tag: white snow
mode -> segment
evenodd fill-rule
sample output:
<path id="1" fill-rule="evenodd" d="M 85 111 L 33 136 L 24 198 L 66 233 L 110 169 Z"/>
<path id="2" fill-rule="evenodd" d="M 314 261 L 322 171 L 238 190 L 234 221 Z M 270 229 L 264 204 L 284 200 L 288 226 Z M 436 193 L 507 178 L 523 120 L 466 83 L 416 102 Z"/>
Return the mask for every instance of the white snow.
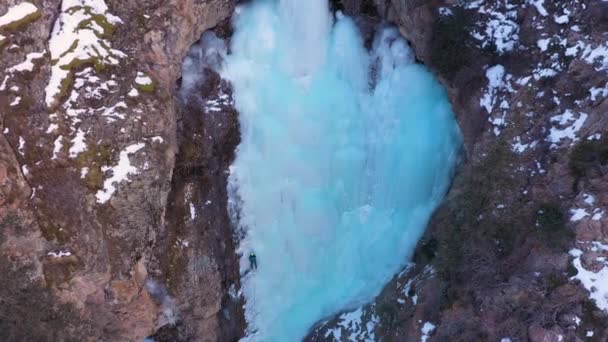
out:
<path id="1" fill-rule="evenodd" d="M 110 42 L 102 38 L 105 30 L 93 19 L 99 15 L 104 16 L 109 24 L 114 25 L 122 22 L 119 18 L 108 13 L 108 8 L 103 0 L 63 0 L 62 5 L 62 11 L 55 23 L 49 42 L 50 55 L 53 62 L 50 81 L 46 88 L 45 100 L 48 107 L 54 106 L 61 91 L 63 81 L 68 78 L 73 61 L 88 61 L 92 60 L 105 65 L 115 65 L 119 63 L 118 58 L 127 57 L 124 53 L 111 47 Z"/>
<path id="2" fill-rule="evenodd" d="M 594 336 L 594 332 L 592 331 L 587 331 L 586 333 L 586 337 L 592 337 Z"/>
<path id="3" fill-rule="evenodd" d="M 138 85 L 146 86 L 147 85 L 152 85 L 153 83 L 152 79 L 142 72 L 138 71 L 134 82 Z"/>
<path id="4" fill-rule="evenodd" d="M 191 220 L 195 220 L 196 216 L 196 210 L 194 205 L 192 204 L 194 203 L 189 203 L 190 214 L 190 218 Z"/>
<path id="5" fill-rule="evenodd" d="M 23 165 L 22 168 L 22 172 L 24 176 L 28 176 L 30 173 L 29 169 L 27 165 Z"/>
<path id="6" fill-rule="evenodd" d="M 331 335 L 336 341 L 341 341 L 342 333 L 349 333 L 347 340 L 352 342 L 359 341 L 372 342 L 376 340 L 374 330 L 379 321 L 379 317 L 373 313 L 367 324 L 363 325 L 362 318 L 364 314 L 364 310 L 360 307 L 352 312 L 343 313 L 339 318 L 340 320 L 337 327 L 332 329 L 328 329 L 324 337 L 326 338 Z"/>
<path id="7" fill-rule="evenodd" d="M 89 168 L 87 167 L 83 167 L 81 170 L 81 179 L 87 178 L 86 177 L 89 171 Z"/>
<path id="8" fill-rule="evenodd" d="M 577 222 L 575 221 L 579 221 L 582 219 L 587 216 L 589 216 L 589 214 L 585 209 L 579 208 L 575 208 L 577 209 L 570 209 L 570 211 L 572 215 L 570 219 L 570 221 Z"/>
<path id="9" fill-rule="evenodd" d="M 568 253 L 574 257 L 573 264 L 579 273 L 571 278 L 578 279 L 585 288 L 590 292 L 589 296 L 595 303 L 597 307 L 605 311 L 608 311 L 608 267 L 604 267 L 600 271 L 596 273 L 585 269 L 582 264 L 581 257 L 583 253 L 580 249 L 573 249 Z"/>
<path id="10" fill-rule="evenodd" d="M 57 124 L 53 123 L 51 123 L 47 129 L 46 133 L 48 134 L 52 133 L 58 129 L 60 127 Z"/>
<path id="11" fill-rule="evenodd" d="M 12 107 L 17 106 L 21 101 L 21 97 L 19 96 L 17 96 L 9 105 Z"/>
<path id="12" fill-rule="evenodd" d="M 501 54 L 507 51 L 512 51 L 519 40 L 519 26 L 511 18 L 516 17 L 516 13 L 512 11 L 505 13 L 494 11 L 490 12 L 490 18 L 486 24 L 485 34 L 477 32 L 473 32 L 473 37 L 479 40 L 482 40 L 482 47 L 486 47 L 490 42 L 494 44 L 498 53 Z"/>
<path id="13" fill-rule="evenodd" d="M 590 100 L 593 101 L 594 101 L 600 97 L 604 97 L 608 96 L 608 83 L 602 88 L 593 87 L 589 89 L 590 95 Z"/>
<path id="14" fill-rule="evenodd" d="M 135 97 L 139 96 L 139 91 L 137 89 L 133 88 L 132 88 L 127 95 L 130 97 Z"/>
<path id="15" fill-rule="evenodd" d="M 6 85 L 9 78 L 8 74 L 3 80 L 3 81 L 0 85 L 0 91 L 4 91 L 6 89 Z"/>
<path id="16" fill-rule="evenodd" d="M 79 128 L 76 135 L 72 140 L 71 142 L 72 144 L 69 150 L 69 154 L 70 158 L 75 158 L 82 152 L 86 151 L 87 147 L 87 145 L 85 141 L 85 133 Z"/>
<path id="17" fill-rule="evenodd" d="M 502 338 L 500 342 L 512 342 L 512 340 L 510 338 L 506 337 L 504 338 Z"/>
<path id="18" fill-rule="evenodd" d="M 495 98 L 497 90 L 505 85 L 504 81 L 505 73 L 505 68 L 501 65 L 498 65 L 491 67 L 486 70 L 486 76 L 488 79 L 488 87 L 487 91 L 484 95 L 480 101 L 480 105 L 485 108 L 488 113 L 491 113 L 492 109 L 496 102 Z"/>
<path id="19" fill-rule="evenodd" d="M 112 196 L 116 190 L 116 185 L 128 179 L 129 175 L 137 174 L 138 169 L 130 164 L 129 155 L 133 154 L 144 148 L 145 144 L 141 143 L 137 143 L 129 146 L 120 152 L 120 158 L 118 164 L 111 168 L 103 168 L 102 170 L 111 170 L 112 176 L 104 181 L 104 189 L 98 191 L 96 195 L 98 203 L 106 203 Z"/>
<path id="20" fill-rule="evenodd" d="M 557 24 L 565 24 L 569 22 L 569 16 L 566 14 L 559 16 L 554 16 L 554 19 Z"/>
<path id="21" fill-rule="evenodd" d="M 574 142 L 578 140 L 576 134 L 581 128 L 587 119 L 588 115 L 584 113 L 579 113 L 579 117 L 575 119 L 574 114 L 571 110 L 567 109 L 563 114 L 552 117 L 550 121 L 553 123 L 557 123 L 560 126 L 567 126 L 562 129 L 554 127 L 551 128 L 549 135 L 547 138 L 548 141 L 552 143 L 552 147 L 555 148 L 557 143 L 564 139 L 568 139 Z"/>
<path id="22" fill-rule="evenodd" d="M 596 209 L 594 212 L 594 214 L 591 219 L 595 221 L 598 221 L 602 219 L 604 215 L 604 212 L 600 209 Z"/>
<path id="23" fill-rule="evenodd" d="M 584 194 L 583 196 L 584 198 L 584 202 L 588 204 L 589 205 L 593 205 L 595 203 L 595 199 L 593 195 L 588 194 Z"/>
<path id="24" fill-rule="evenodd" d="M 104 107 L 100 108 L 101 116 L 106 117 L 108 122 L 113 122 L 117 120 L 115 119 L 119 119 L 124 120 L 126 117 L 126 115 L 118 111 L 119 109 L 123 110 L 128 108 L 125 102 L 121 101 L 110 107 Z"/>
<path id="25" fill-rule="evenodd" d="M 37 53 L 33 53 L 29 53 L 26 57 L 25 61 L 12 67 L 7 69 L 7 72 L 11 73 L 18 72 L 29 72 L 33 71 L 35 66 L 34 61 L 41 59 L 45 56 L 45 52 L 41 52 Z"/>
<path id="26" fill-rule="evenodd" d="M 68 251 L 65 252 L 61 251 L 58 252 L 50 252 L 46 255 L 57 258 L 60 257 L 65 257 L 73 255 Z"/>
<path id="27" fill-rule="evenodd" d="M 164 139 L 160 136 L 156 136 L 152 138 L 152 140 L 153 142 L 162 143 L 164 142 Z"/>
<path id="28" fill-rule="evenodd" d="M 529 0 L 530 4 L 534 6 L 541 16 L 548 16 L 548 12 L 547 11 L 544 7 L 544 0 Z"/>
<path id="29" fill-rule="evenodd" d="M 534 141 L 530 143 L 526 144 L 524 144 L 519 136 L 515 137 L 515 142 L 516 143 L 512 144 L 512 150 L 520 154 L 525 152 L 528 148 L 533 148 L 537 145 L 538 141 Z"/>
<path id="30" fill-rule="evenodd" d="M 64 137 L 60 136 L 54 141 L 54 148 L 53 153 L 52 160 L 57 159 L 57 156 L 60 152 L 63 147 L 63 143 L 62 142 L 63 138 Z"/>
<path id="31" fill-rule="evenodd" d="M 20 135 L 19 139 L 19 143 L 18 150 L 21 155 L 24 155 L 25 140 Z"/>
<path id="32" fill-rule="evenodd" d="M 551 40 L 551 38 L 547 38 L 545 39 L 540 39 L 537 41 L 537 45 L 540 49 L 542 51 L 546 51 Z"/>
<path id="33" fill-rule="evenodd" d="M 420 341 L 422 342 L 426 342 L 429 338 L 430 334 L 436 329 L 436 326 L 430 322 L 425 322 L 421 330 L 422 334 Z"/>
<path id="34" fill-rule="evenodd" d="M 596 69 L 597 71 L 608 70 L 608 45 L 600 45 L 595 48 L 591 48 L 591 46 L 587 45 L 584 50 L 581 57 L 589 64 L 594 64 L 597 66 Z"/>
<path id="35" fill-rule="evenodd" d="M 7 12 L 4 15 L 0 16 L 0 30 L 4 27 L 14 23 L 22 20 L 39 12 L 38 8 L 30 2 L 23 2 L 9 8 Z"/>

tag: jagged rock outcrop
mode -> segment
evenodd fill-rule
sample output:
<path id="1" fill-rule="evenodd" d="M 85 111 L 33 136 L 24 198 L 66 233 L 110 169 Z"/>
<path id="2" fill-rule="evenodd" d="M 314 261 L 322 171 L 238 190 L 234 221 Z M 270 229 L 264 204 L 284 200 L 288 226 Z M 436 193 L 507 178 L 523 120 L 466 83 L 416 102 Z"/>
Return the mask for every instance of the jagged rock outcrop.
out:
<path id="1" fill-rule="evenodd" d="M 183 57 L 202 32 L 231 16 L 234 0 L 178 1 L 9 0 L 0 3 L 0 156 L 0 268 L 3 274 L 0 284 L 0 338 L 4 341 L 41 340 L 77 340 L 140 341 L 174 320 L 183 325 L 199 319 L 200 324 L 179 332 L 197 340 L 228 340 L 239 335 L 238 307 L 223 310 L 230 285 L 238 286 L 228 252 L 214 252 L 218 238 L 216 232 L 228 232 L 223 179 L 219 167 L 225 167 L 229 152 L 222 150 L 219 164 L 202 172 L 218 190 L 201 197 L 198 206 L 208 199 L 216 202 L 212 221 L 184 224 L 189 219 L 176 212 L 182 208 L 169 202 L 177 200 L 186 180 L 172 177 L 178 145 L 178 112 L 175 94 Z M 182 252 L 184 246 L 175 244 L 176 227 L 187 228 L 197 252 Z M 208 234 L 196 235 L 200 230 L 212 231 Z"/>
<path id="2" fill-rule="evenodd" d="M 393 279 L 372 304 L 319 323 L 307 340 L 366 340 L 370 338 L 388 341 L 601 341 L 608 339 L 606 293 L 606 216 L 606 126 L 608 54 L 605 27 L 608 5 L 600 2 L 486 1 L 465 2 L 445 1 L 396 1 L 376 1 L 380 15 L 399 25 L 402 33 L 410 40 L 419 60 L 431 68 L 447 88 L 465 139 L 466 157 L 444 204 L 435 214 L 410 266 Z"/>

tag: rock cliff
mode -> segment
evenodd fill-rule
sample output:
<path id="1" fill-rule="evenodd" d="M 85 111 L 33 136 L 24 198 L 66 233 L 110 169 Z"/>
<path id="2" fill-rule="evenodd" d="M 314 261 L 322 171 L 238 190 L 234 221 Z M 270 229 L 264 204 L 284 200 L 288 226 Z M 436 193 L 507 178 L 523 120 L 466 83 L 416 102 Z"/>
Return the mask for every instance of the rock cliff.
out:
<path id="1" fill-rule="evenodd" d="M 198 1 L 8 0 L 0 3 L 0 167 L 0 301 L 0 338 L 4 341 L 43 340 L 140 341 L 151 335 L 206 341 L 235 339 L 241 331 L 238 305 L 229 305 L 228 287 L 238 285 L 225 202 L 225 170 L 239 135 L 231 111 L 224 132 L 212 131 L 216 145 L 205 143 L 199 151 L 191 135 L 202 134 L 183 127 L 192 124 L 196 113 L 179 108 L 175 94 L 183 57 L 202 32 L 217 25 L 231 15 L 235 2 L 224 0 Z M 192 205 L 202 212 L 195 221 L 185 210 Z"/>

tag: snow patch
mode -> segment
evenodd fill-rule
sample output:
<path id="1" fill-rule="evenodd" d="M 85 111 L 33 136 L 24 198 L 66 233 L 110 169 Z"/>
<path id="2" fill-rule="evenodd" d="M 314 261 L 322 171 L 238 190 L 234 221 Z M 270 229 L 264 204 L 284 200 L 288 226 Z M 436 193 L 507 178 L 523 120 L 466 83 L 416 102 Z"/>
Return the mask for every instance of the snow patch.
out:
<path id="1" fill-rule="evenodd" d="M 85 151 L 86 151 L 87 147 L 85 140 L 85 133 L 80 129 L 78 129 L 76 136 L 72 140 L 71 142 L 72 144 L 69 150 L 69 154 L 70 158 L 75 158 L 81 153 Z"/>
<path id="2" fill-rule="evenodd" d="M 429 338 L 431 333 L 436 329 L 436 326 L 430 322 L 425 322 L 421 330 L 422 334 L 420 341 L 422 342 L 426 342 Z"/>
<path id="3" fill-rule="evenodd" d="M 529 3 L 535 7 L 538 12 L 541 16 L 547 16 L 549 15 L 547 11 L 544 7 L 544 0 L 529 0 Z"/>
<path id="4" fill-rule="evenodd" d="M 133 154 L 144 148 L 145 144 L 141 143 L 128 146 L 120 153 L 120 158 L 118 164 L 113 167 L 106 167 L 102 168 L 102 171 L 106 171 L 111 170 L 112 176 L 104 181 L 104 189 L 98 191 L 96 195 L 98 203 L 106 203 L 116 191 L 116 185 L 128 179 L 128 175 L 133 175 L 138 173 L 137 168 L 131 165 L 130 162 L 129 155 Z"/>
<path id="5" fill-rule="evenodd" d="M 37 15 L 40 13 L 39 9 L 33 4 L 29 2 L 23 2 L 9 8 L 7 12 L 4 15 L 0 16 L 0 30 L 6 27 Z"/>
<path id="6" fill-rule="evenodd" d="M 601 310 L 608 311 L 608 267 L 604 267 L 598 272 L 589 271 L 583 267 L 581 259 L 583 252 L 579 249 L 573 249 L 568 253 L 574 257 L 573 264 L 578 272 L 572 279 L 578 279 L 585 288 L 590 292 L 589 296 Z"/>
<path id="7" fill-rule="evenodd" d="M 33 53 L 29 53 L 26 57 L 25 61 L 12 67 L 7 69 L 8 74 L 9 73 L 20 72 L 29 72 L 33 71 L 35 66 L 34 62 L 41 59 L 45 57 L 45 52 L 41 52 L 37 53 L 35 52 Z"/>
<path id="8" fill-rule="evenodd" d="M 68 251 L 60 251 L 56 252 L 50 252 L 46 254 L 54 258 L 68 257 L 72 255 L 72 253 Z"/>
<path id="9" fill-rule="evenodd" d="M 192 221 L 196 219 L 196 210 L 194 204 L 190 202 L 189 205 L 190 214 L 190 218 Z"/>
<path id="10" fill-rule="evenodd" d="M 568 109 L 561 115 L 554 116 L 549 120 L 553 123 L 565 128 L 552 127 L 547 140 L 552 143 L 551 147 L 555 148 L 562 140 L 567 139 L 574 142 L 579 140 L 576 134 L 581 128 L 587 119 L 588 115 L 584 113 L 579 113 L 578 118 L 575 118 L 574 112 Z"/>
<path id="11" fill-rule="evenodd" d="M 337 341 L 341 341 L 342 333 L 349 333 L 347 341 L 361 341 L 370 342 L 375 341 L 375 328 L 379 321 L 379 317 L 373 313 L 369 321 L 364 325 L 362 321 L 362 318 L 365 312 L 360 306 L 359 308 L 351 312 L 343 313 L 339 318 L 338 327 L 328 330 L 325 335 L 327 339 L 330 335 Z"/>
<path id="12" fill-rule="evenodd" d="M 585 209 L 579 208 L 575 208 L 577 209 L 571 209 L 570 211 L 572 215 L 570 219 L 570 221 L 577 222 L 575 221 L 579 221 L 585 217 L 589 216 L 589 214 Z"/>
<path id="13" fill-rule="evenodd" d="M 142 72 L 138 71 L 135 80 L 134 79 L 135 84 L 142 86 L 149 86 L 153 84 L 153 80 L 148 76 Z"/>
<path id="14" fill-rule="evenodd" d="M 589 64 L 596 65 L 596 71 L 608 70 L 608 47 L 607 43 L 605 43 L 600 45 L 595 48 L 591 48 L 591 46 L 587 45 L 584 50 L 581 57 Z"/>
<path id="15" fill-rule="evenodd" d="M 53 160 L 57 159 L 57 155 L 61 152 L 62 147 L 63 149 L 63 144 L 62 142 L 63 138 L 64 137 L 60 136 L 54 141 L 54 147 L 53 154 L 51 159 Z"/>
<path id="16" fill-rule="evenodd" d="M 110 42 L 106 39 L 110 34 L 104 25 L 115 25 L 122 22 L 119 18 L 108 13 L 108 8 L 104 0 L 63 0 L 62 5 L 62 11 L 55 23 L 49 42 L 49 48 L 52 62 L 51 77 L 45 91 L 46 95 L 45 101 L 49 108 L 56 105 L 66 86 L 72 69 L 75 64 L 86 63 L 93 63 L 97 65 L 117 65 L 120 58 L 127 57 L 124 53 L 111 47 Z"/>

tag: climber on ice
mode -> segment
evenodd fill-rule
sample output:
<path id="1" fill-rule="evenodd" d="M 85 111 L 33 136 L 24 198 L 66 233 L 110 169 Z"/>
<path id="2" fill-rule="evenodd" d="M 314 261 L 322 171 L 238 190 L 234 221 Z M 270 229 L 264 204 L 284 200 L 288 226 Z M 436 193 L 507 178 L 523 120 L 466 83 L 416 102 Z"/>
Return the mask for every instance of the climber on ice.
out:
<path id="1" fill-rule="evenodd" d="M 257 269 L 257 261 L 256 256 L 254 252 L 251 252 L 249 256 L 250 266 L 250 267 L 252 270 Z"/>

